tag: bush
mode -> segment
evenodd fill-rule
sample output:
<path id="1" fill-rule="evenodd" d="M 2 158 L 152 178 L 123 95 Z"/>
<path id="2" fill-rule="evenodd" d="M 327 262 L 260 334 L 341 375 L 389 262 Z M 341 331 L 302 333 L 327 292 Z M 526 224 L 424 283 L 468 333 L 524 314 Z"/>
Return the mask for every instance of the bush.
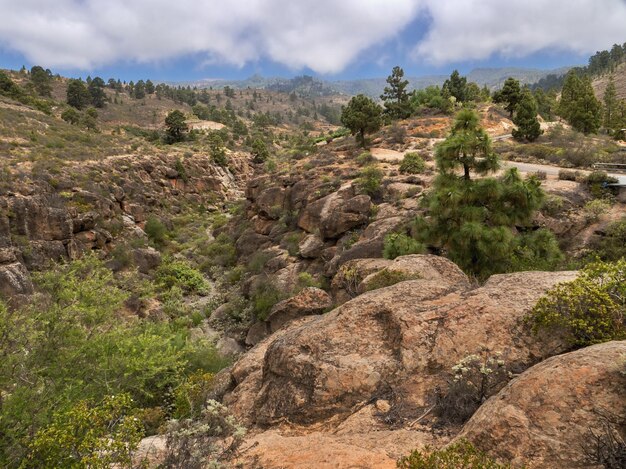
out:
<path id="1" fill-rule="evenodd" d="M 409 152 L 404 155 L 403 160 L 401 164 L 399 169 L 401 173 L 406 174 L 419 174 L 425 171 L 425 163 L 422 157 L 416 152 Z"/>
<path id="2" fill-rule="evenodd" d="M 220 233 L 213 242 L 206 244 L 200 252 L 206 259 L 203 264 L 203 270 L 206 271 L 213 266 L 229 267 L 234 266 L 237 258 L 236 253 L 236 249 L 232 239 L 226 233 Z"/>
<path id="3" fill-rule="evenodd" d="M 66 411 L 58 412 L 49 425 L 38 431 L 29 445 L 30 453 L 22 467 L 76 467 L 107 468 L 112 466 L 131 467 L 132 453 L 138 446 L 143 434 L 142 423 L 131 414 L 133 403 L 129 395 L 123 394 L 116 396 L 107 396 L 101 403 L 94 405 L 88 401 L 80 401 Z"/>
<path id="4" fill-rule="evenodd" d="M 590 221 L 597 221 L 602 214 L 607 213 L 611 209 L 611 205 L 608 201 L 601 199 L 595 199 L 586 203 L 583 209 L 587 220 Z"/>
<path id="5" fill-rule="evenodd" d="M 178 260 L 165 259 L 156 272 L 155 278 L 161 289 L 168 290 L 173 287 L 177 287 L 187 293 L 207 294 L 209 289 L 209 285 L 200 271 L 190 266 L 186 261 Z"/>
<path id="6" fill-rule="evenodd" d="M 257 319 L 262 320 L 266 320 L 273 306 L 284 299 L 284 295 L 273 285 L 266 280 L 256 287 L 251 297 L 253 307 L 253 311 Z"/>
<path id="7" fill-rule="evenodd" d="M 545 330 L 560 334 L 574 347 L 581 347 L 608 341 L 626 339 L 626 260 L 621 260 L 615 263 L 596 262 L 585 267 L 577 279 L 571 282 L 559 285 L 552 289 L 540 300 L 526 317 L 526 322 L 530 324 L 534 332 Z"/>
<path id="8" fill-rule="evenodd" d="M 166 444 L 167 448 L 163 466 L 170 468 L 201 469 L 216 467 L 221 467 L 219 463 L 219 456 L 228 450 L 233 451 L 242 441 L 246 433 L 246 429 L 238 423 L 225 406 L 213 400 L 208 400 L 198 419 L 194 420 L 189 419 L 173 420 L 168 424 Z M 230 446 L 220 451 L 215 443 L 230 437 Z"/>
<path id="9" fill-rule="evenodd" d="M 404 281 L 418 279 L 422 277 L 418 274 L 411 274 L 404 272 L 386 269 L 383 269 L 372 276 L 367 282 L 366 291 L 370 291 L 391 286 Z"/>
<path id="10" fill-rule="evenodd" d="M 494 357 L 488 356 L 482 357 L 475 355 L 467 356 L 452 368 L 453 374 L 445 393 L 439 392 L 435 407 L 435 412 L 443 421 L 458 424 L 465 423 L 475 412 L 487 398 L 497 393 L 506 383 L 511 378 L 503 361 L 497 353 Z"/>
<path id="11" fill-rule="evenodd" d="M 144 229 L 149 239 L 157 246 L 162 246 L 165 241 L 167 233 L 167 229 L 165 226 L 157 217 L 151 216 L 146 222 Z"/>
<path id="12" fill-rule="evenodd" d="M 558 180 L 576 181 L 580 176 L 580 172 L 578 171 L 574 171 L 561 169 L 558 173 Z"/>
<path id="13" fill-rule="evenodd" d="M 605 230 L 605 235 L 597 242 L 596 249 L 598 254 L 604 261 L 615 261 L 626 257 L 626 218 L 622 218 L 621 220 L 615 221 L 609 224 Z"/>
<path id="14" fill-rule="evenodd" d="M 174 418 L 195 418 L 199 417 L 213 385 L 214 374 L 201 370 L 193 373 L 182 383 L 174 390 Z"/>
<path id="15" fill-rule="evenodd" d="M 427 445 L 423 451 L 414 450 L 410 455 L 399 459 L 396 466 L 400 469 L 506 469 L 510 467 L 509 465 L 502 465 L 490 458 L 483 452 L 475 448 L 469 441 L 463 439 L 443 449 L 437 450 L 433 450 Z"/>
<path id="16" fill-rule="evenodd" d="M 609 176 L 606 172 L 600 171 L 594 171 L 586 176 L 584 180 L 585 185 L 587 186 L 591 194 L 595 198 L 603 198 L 610 197 L 614 195 L 615 190 L 608 186 L 608 184 L 613 184 L 619 181 L 615 177 Z"/>
<path id="17" fill-rule="evenodd" d="M 374 166 L 369 166 L 361 170 L 356 181 L 357 187 L 364 193 L 372 197 L 379 196 L 381 191 L 381 185 L 383 177 L 383 172 Z"/>
<path id="18" fill-rule="evenodd" d="M 510 267 L 509 271 L 548 270 L 554 270 L 560 264 L 564 257 L 560 249 L 558 241 L 552 232 L 547 229 L 541 229 L 522 234 L 515 239 L 513 246 L 513 252 L 510 261 Z"/>
<path id="19" fill-rule="evenodd" d="M 542 211 L 547 215 L 553 217 L 559 214 L 563 211 L 564 205 L 564 199 L 561 197 L 556 195 L 548 194 L 544 200 L 542 206 Z"/>
<path id="20" fill-rule="evenodd" d="M 375 162 L 375 160 L 372 155 L 369 151 L 366 151 L 359 154 L 356 159 L 358 165 L 361 166 L 365 166 L 371 164 Z"/>
<path id="21" fill-rule="evenodd" d="M 412 254 L 419 254 L 425 251 L 424 245 L 420 243 L 412 237 L 402 233 L 392 233 L 385 236 L 384 240 L 383 257 L 387 259 L 394 259 L 400 256 Z"/>

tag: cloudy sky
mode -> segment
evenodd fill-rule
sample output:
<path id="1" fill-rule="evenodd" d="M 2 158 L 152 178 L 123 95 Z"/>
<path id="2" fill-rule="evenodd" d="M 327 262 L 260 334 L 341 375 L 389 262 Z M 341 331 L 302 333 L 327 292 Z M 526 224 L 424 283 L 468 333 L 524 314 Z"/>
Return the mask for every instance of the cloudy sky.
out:
<path id="1" fill-rule="evenodd" d="M 626 0 L 121 0 L 0 0 L 0 68 L 16 68 L 38 64 L 64 74 L 76 76 L 94 74 L 132 79 L 147 77 L 164 80 L 177 80 L 215 77 L 244 78 L 254 73 L 289 76 L 302 73 L 321 75 L 330 78 L 386 76 L 393 65 L 401 65 L 409 75 L 450 72 L 454 67 L 464 71 L 483 66 L 520 66 L 547 68 L 584 63 L 591 53 L 626 41 Z"/>

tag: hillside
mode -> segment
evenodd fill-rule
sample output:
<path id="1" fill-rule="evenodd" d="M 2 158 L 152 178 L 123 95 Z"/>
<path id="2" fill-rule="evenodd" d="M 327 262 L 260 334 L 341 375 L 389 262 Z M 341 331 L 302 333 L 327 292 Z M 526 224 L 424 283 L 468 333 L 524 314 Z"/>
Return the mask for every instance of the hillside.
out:
<path id="1" fill-rule="evenodd" d="M 612 77 L 614 82 L 618 99 L 626 99 L 626 62 L 623 62 L 615 68 L 614 73 L 607 73 L 593 79 L 593 85 L 596 96 L 598 96 L 601 100 L 604 95 L 604 91 L 609 81 L 610 77 Z"/>
<path id="2" fill-rule="evenodd" d="M 452 456 L 543 468 L 599 466 L 601 455 L 588 455 L 589 432 L 622 444 L 621 423 L 626 421 L 622 300 L 626 192 L 605 185 L 607 175 L 592 173 L 592 163 L 621 161 L 620 147 L 606 135 L 584 135 L 559 122 L 541 122 L 544 133 L 531 143 L 512 140 L 513 123 L 503 106 L 479 95 L 468 109 L 450 99 L 447 110 L 420 104 L 407 119 L 390 119 L 366 134 L 365 149 L 350 132 L 335 125 L 347 96 L 321 93 L 312 79 L 269 84 L 267 89 L 167 89 L 136 100 L 127 87 L 104 89 L 107 98 L 92 127 L 85 124 L 86 109 L 73 124 L 63 119 L 68 79 L 53 76 L 51 97 L 36 96 L 25 73 L 10 72 L 22 95 L 4 83 L 0 103 L 0 465 L 4 467 L 89 467 L 97 463 L 107 467 L 395 468 L 401 458 L 421 459 L 423 451 L 452 451 Z M 442 165 L 441 142 L 454 142 L 459 122 L 493 150 L 473 158 L 468 179 L 462 161 Z M 580 300 L 586 313 L 565 324 L 550 323 L 556 285 L 561 289 L 574 313 Z M 174 109 L 190 127 L 173 141 L 164 120 Z M 478 70 L 474 76 L 501 81 L 495 70 Z M 618 317 L 607 326 L 602 313 Z"/>

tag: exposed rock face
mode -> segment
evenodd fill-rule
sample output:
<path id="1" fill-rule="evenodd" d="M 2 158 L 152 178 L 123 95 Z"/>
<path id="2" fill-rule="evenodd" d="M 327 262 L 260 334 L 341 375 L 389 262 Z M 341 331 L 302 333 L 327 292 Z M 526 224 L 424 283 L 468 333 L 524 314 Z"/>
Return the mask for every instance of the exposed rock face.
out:
<path id="1" fill-rule="evenodd" d="M 33 293 L 33 285 L 31 281 L 30 276 L 25 266 L 18 262 L 0 265 L 0 297 L 11 297 L 17 295 L 27 295 Z"/>
<path id="2" fill-rule="evenodd" d="M 349 230 L 365 223 L 368 219 L 371 203 L 369 196 L 363 195 L 356 195 L 351 185 L 346 185 L 338 191 L 311 203 L 306 206 L 298 218 L 298 226 L 309 233 L 319 232 L 322 239 L 329 239 L 336 238 Z"/>
<path id="3" fill-rule="evenodd" d="M 300 317 L 310 315 L 320 314 L 332 306 L 332 300 L 329 294 L 318 288 L 310 287 L 304 289 L 296 295 L 286 300 L 280 302 L 273 307 L 267 319 L 271 332 L 275 332 L 289 322 Z"/>
<path id="4" fill-rule="evenodd" d="M 308 423 L 322 420 L 332 415 L 348 413 L 354 405 L 392 390 L 405 393 L 412 406 L 426 406 L 431 400 L 433 391 L 453 365 L 466 356 L 484 351 L 501 352 L 507 362 L 523 369 L 563 347 L 559 340 L 532 336 L 520 320 L 546 290 L 558 283 L 574 279 L 576 272 L 545 273 L 530 272 L 493 276 L 483 287 L 473 290 L 438 278 L 408 281 L 361 295 L 329 313 L 290 325 L 260 345 L 253 353 L 252 358 L 262 361 L 262 373 L 240 373 L 241 365 L 236 364 L 232 372 L 239 386 L 228 400 L 232 402 L 243 397 L 245 412 L 239 415 L 264 425 L 285 418 L 293 422 Z"/>
<path id="5" fill-rule="evenodd" d="M 598 413 L 611 414 L 621 422 L 626 421 L 626 377 L 623 373 L 626 354 L 626 341 L 600 344 L 551 358 L 531 368 L 510 383 L 498 394 L 487 401 L 466 424 L 460 436 L 466 438 L 495 457 L 513 461 L 515 465 L 536 468 L 584 468 L 593 467 L 584 457 L 583 447 L 589 443 L 589 429 L 600 435 L 603 430 L 603 419 Z"/>

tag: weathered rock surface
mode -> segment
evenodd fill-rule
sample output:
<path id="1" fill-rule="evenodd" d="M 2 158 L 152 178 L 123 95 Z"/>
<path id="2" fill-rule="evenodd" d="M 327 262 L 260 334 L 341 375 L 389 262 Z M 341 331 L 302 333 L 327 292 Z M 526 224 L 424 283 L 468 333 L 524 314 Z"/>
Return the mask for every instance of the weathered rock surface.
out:
<path id="1" fill-rule="evenodd" d="M 322 239 L 329 239 L 336 238 L 349 230 L 365 223 L 368 219 L 371 203 L 369 196 L 363 195 L 356 195 L 351 185 L 346 185 L 336 192 L 308 204 L 302 211 L 298 219 L 298 226 L 309 233 L 314 233 L 318 231 Z"/>
<path id="2" fill-rule="evenodd" d="M 460 436 L 466 438 L 495 457 L 513 461 L 514 465 L 532 468 L 585 468 L 594 467 L 585 458 L 583 448 L 590 443 L 590 429 L 601 435 L 603 431 L 603 420 L 601 415 L 608 415 L 622 422 L 626 421 L 626 377 L 623 373 L 626 354 L 626 341 L 600 344 L 551 358 L 529 369 L 484 404 L 465 426 Z"/>
<path id="3" fill-rule="evenodd" d="M 286 324 L 303 316 L 320 314 L 332 306 L 332 300 L 329 294 L 319 288 L 309 287 L 304 289 L 296 295 L 286 300 L 280 302 L 273 307 L 267 319 L 270 327 L 270 332 L 275 332 Z"/>
<path id="4" fill-rule="evenodd" d="M 256 360 L 262 363 L 262 373 L 238 372 L 251 366 L 236 364 L 232 373 L 239 385 L 228 400 L 245 412 L 237 414 L 260 424 L 270 424 L 282 419 L 300 423 L 310 423 L 323 420 L 333 415 L 349 413 L 354 405 L 393 390 L 405 394 L 413 406 L 427 406 L 431 399 L 433 391 L 453 365 L 468 355 L 485 351 L 502 353 L 503 359 L 518 369 L 524 369 L 543 358 L 562 349 L 563 345 L 556 339 L 533 336 L 520 320 L 546 290 L 558 283 L 574 279 L 576 272 L 543 273 L 529 272 L 494 276 L 483 287 L 472 290 L 444 282 L 440 278 L 408 281 L 361 295 L 329 313 L 290 325 L 258 346 L 245 361 Z M 239 407 L 239 399 L 248 403 Z"/>

